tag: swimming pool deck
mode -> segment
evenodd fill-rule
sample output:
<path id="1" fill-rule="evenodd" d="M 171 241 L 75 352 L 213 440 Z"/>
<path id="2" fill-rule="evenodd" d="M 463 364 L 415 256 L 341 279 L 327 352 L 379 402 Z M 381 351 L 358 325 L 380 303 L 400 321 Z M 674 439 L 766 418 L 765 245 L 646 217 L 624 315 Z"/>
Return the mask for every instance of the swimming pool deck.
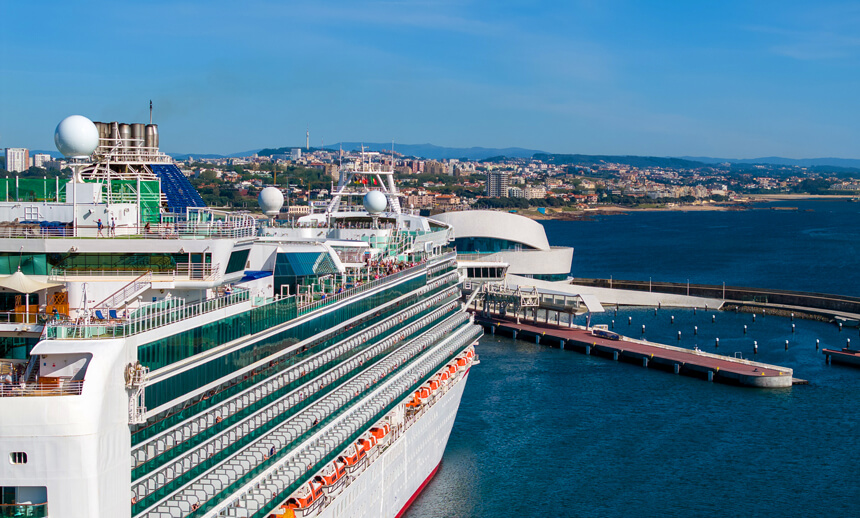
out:
<path id="1" fill-rule="evenodd" d="M 512 318 L 493 316 L 489 317 L 476 314 L 475 320 L 492 334 L 503 333 L 522 339 L 533 339 L 536 343 L 578 350 L 582 352 L 638 364 L 671 372 L 744 386 L 763 388 L 783 388 L 793 386 L 793 369 L 747 360 L 634 339 L 622 336 L 618 341 L 594 336 L 582 326 L 555 325 L 550 323 L 518 323 Z"/>

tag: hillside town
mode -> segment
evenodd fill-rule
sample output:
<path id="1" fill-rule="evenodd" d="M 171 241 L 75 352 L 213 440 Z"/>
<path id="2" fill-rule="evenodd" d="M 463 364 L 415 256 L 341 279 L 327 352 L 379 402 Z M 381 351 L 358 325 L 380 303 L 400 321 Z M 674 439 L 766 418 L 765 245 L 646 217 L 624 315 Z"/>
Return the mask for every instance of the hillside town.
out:
<path id="1" fill-rule="evenodd" d="M 634 164 L 626 157 L 616 162 L 604 159 L 573 163 L 565 160 L 566 155 L 536 155 L 530 158 L 495 157 L 483 160 L 431 159 L 404 155 L 386 150 L 375 152 L 304 148 L 282 148 L 242 157 L 179 157 L 177 164 L 210 206 L 255 209 L 257 193 L 268 184 L 282 187 L 287 199 L 283 217 L 299 216 L 308 213 L 313 205 L 323 203 L 336 182 L 339 164 L 367 159 L 395 171 L 406 207 L 432 213 L 479 208 L 519 210 L 536 215 L 568 214 L 610 207 L 635 208 L 702 207 L 742 203 L 756 195 L 804 194 L 856 196 L 860 193 L 860 174 L 850 170 L 845 171 L 760 164 L 740 168 L 731 164 L 703 164 L 698 162 L 657 164 Z M 22 148 L 7 148 L 1 174 L 34 177 L 68 175 L 67 163 L 43 153 L 32 154 Z"/>

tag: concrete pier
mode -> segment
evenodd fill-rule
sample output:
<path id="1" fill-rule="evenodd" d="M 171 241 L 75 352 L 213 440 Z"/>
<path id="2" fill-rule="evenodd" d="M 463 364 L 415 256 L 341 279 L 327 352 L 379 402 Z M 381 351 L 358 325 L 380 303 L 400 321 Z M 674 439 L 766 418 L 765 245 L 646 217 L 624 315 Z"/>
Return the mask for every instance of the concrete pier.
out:
<path id="1" fill-rule="evenodd" d="M 826 349 L 822 349 L 822 351 L 826 356 L 826 362 L 860 367 L 860 350 L 855 349 L 844 348 L 840 350 Z"/>
<path id="2" fill-rule="evenodd" d="M 574 349 L 585 353 L 641 365 L 645 367 L 698 377 L 703 379 L 759 388 L 783 388 L 792 386 L 792 369 L 736 358 L 623 337 L 619 340 L 597 337 L 581 326 L 571 328 L 552 325 L 539 325 L 520 323 L 502 318 L 476 316 L 475 321 L 486 328 L 495 327 L 497 333 L 506 334 L 524 339 L 532 338 L 538 343 L 539 337 L 548 336 L 564 341 L 567 349 Z M 856 357 L 860 365 L 860 354 Z"/>

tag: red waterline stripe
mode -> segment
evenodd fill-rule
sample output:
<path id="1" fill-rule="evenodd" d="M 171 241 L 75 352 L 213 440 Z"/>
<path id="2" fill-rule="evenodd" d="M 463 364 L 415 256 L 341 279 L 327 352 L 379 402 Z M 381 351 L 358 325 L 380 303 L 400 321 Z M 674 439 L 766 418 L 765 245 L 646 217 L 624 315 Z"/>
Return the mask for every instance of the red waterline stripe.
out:
<path id="1" fill-rule="evenodd" d="M 441 460 L 440 462 L 429 475 L 426 479 L 395 517 L 397 518 L 401 518 L 431 480 L 437 472 L 441 464 Z"/>

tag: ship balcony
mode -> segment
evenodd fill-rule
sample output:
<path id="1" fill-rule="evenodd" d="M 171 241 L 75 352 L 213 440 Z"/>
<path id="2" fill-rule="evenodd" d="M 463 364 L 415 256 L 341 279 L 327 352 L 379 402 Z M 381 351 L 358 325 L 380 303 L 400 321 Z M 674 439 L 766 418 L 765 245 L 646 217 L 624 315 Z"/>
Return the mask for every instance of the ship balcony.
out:
<path id="1" fill-rule="evenodd" d="M 159 270 L 151 271 L 151 282 L 175 283 L 177 281 L 217 281 L 221 279 L 220 268 L 220 263 L 177 263 L 173 270 Z M 110 276 L 112 280 L 125 278 L 134 279 L 150 273 L 150 270 L 105 269 L 97 270 L 85 270 L 53 268 L 48 280 L 54 282 L 65 282 L 69 281 L 82 282 L 89 279 L 98 280 Z M 3 322 L 2 316 L 0 322 Z"/>
<path id="2" fill-rule="evenodd" d="M 47 503 L 41 503 L 37 504 L 0 504 L 0 518 L 17 518 L 21 517 L 32 518 L 43 518 L 49 516 L 48 513 Z"/>
<path id="3" fill-rule="evenodd" d="M 131 224 L 119 224 L 112 230 L 105 225 L 100 231 L 95 224 L 73 226 L 69 223 L 40 221 L 0 222 L 0 238 L 22 238 L 27 239 L 38 238 L 59 239 L 82 238 L 107 239 L 156 239 L 165 240 L 188 239 L 236 239 L 256 236 L 256 220 L 248 215 L 228 215 L 184 221 L 185 215 L 176 214 L 163 216 L 163 223 Z"/>
<path id="4" fill-rule="evenodd" d="M 84 379 L 73 379 L 69 376 L 38 376 L 38 359 L 32 358 L 30 362 L 23 360 L 0 360 L 0 397 L 35 397 L 58 396 L 81 395 Z"/>
<path id="5" fill-rule="evenodd" d="M 162 300 L 147 304 L 134 311 L 125 318 L 111 318 L 97 312 L 93 316 L 72 321 L 55 320 L 45 324 L 45 339 L 105 339 L 126 337 L 169 325 L 231 306 L 250 302 L 250 290 L 236 288 L 233 292 L 188 305 L 183 298 L 175 298 Z"/>

